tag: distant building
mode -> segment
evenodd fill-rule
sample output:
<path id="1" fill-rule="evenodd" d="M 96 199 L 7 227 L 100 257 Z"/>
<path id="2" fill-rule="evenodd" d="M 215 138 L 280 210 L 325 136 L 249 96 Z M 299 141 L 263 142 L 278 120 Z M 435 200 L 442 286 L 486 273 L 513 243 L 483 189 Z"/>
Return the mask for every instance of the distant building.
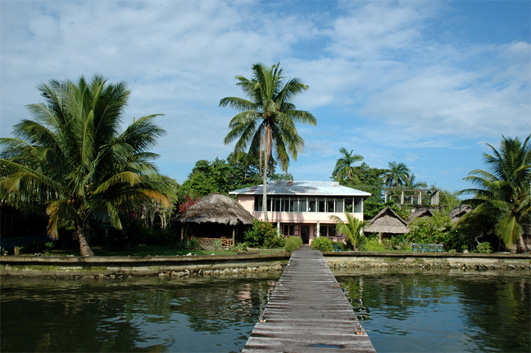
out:
<path id="1" fill-rule="evenodd" d="M 383 238 L 390 238 L 396 235 L 408 233 L 409 229 L 406 221 L 405 221 L 394 211 L 390 208 L 386 207 L 377 214 L 374 218 L 370 220 L 368 226 L 364 230 L 365 233 L 369 233 L 378 234 L 380 243 Z"/>
<path id="2" fill-rule="evenodd" d="M 345 212 L 351 213 L 357 218 L 363 221 L 363 201 L 372 194 L 343 186 L 336 182 L 326 181 L 275 181 L 267 184 L 268 208 L 268 218 L 277 228 L 280 233 L 286 236 L 299 236 L 307 244 L 317 237 L 326 236 L 334 240 L 343 241 L 343 236 L 336 233 L 336 224 L 329 219 L 332 214 L 346 221 Z M 236 195 L 240 204 L 252 214 L 257 219 L 264 220 L 264 214 L 262 204 L 263 185 L 259 185 L 230 192 L 231 195 Z"/>

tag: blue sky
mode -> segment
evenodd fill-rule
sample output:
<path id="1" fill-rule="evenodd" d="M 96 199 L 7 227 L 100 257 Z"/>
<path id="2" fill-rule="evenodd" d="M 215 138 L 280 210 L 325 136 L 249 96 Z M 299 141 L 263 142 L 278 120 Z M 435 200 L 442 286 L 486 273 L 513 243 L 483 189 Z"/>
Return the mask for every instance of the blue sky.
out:
<path id="1" fill-rule="evenodd" d="M 485 142 L 498 147 L 501 136 L 524 138 L 531 133 L 531 1 L 326 1 L 308 0 L 274 1 L 176 1 L 78 1 L 0 0 L 0 137 L 11 136 L 12 126 L 21 119 L 30 117 L 25 105 L 42 101 L 35 87 L 51 79 L 76 81 L 82 74 L 89 78 L 100 72 L 112 82 L 126 81 L 132 93 L 123 121 L 131 122 L 133 118 L 156 113 L 165 114 L 157 122 L 168 131 L 156 148 L 160 171 L 182 183 L 198 159 L 226 158 L 233 148 L 222 143 L 235 110 L 218 107 L 220 99 L 227 96 L 243 96 L 235 81 L 235 75 L 251 76 L 251 65 L 259 62 L 268 66 L 280 62 L 287 77 L 299 77 L 311 88 L 295 100 L 296 108 L 310 111 L 318 120 L 318 127 L 298 126 L 299 132 L 305 141 L 305 149 L 288 169 L 297 180 L 329 180 L 341 146 L 362 155 L 369 166 L 385 168 L 390 161 L 405 162 L 419 180 L 454 192 L 470 186 L 462 180 L 472 169 L 484 168 L 482 153 L 489 151 Z"/>

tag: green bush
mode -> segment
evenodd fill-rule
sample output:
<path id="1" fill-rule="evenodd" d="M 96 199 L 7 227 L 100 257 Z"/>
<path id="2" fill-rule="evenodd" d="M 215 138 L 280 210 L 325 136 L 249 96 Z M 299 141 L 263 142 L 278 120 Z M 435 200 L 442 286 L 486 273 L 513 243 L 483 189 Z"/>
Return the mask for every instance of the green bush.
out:
<path id="1" fill-rule="evenodd" d="M 319 237 L 312 240 L 311 247 L 314 250 L 320 250 L 321 252 L 332 251 L 334 250 L 333 243 L 328 237 Z"/>
<path id="2" fill-rule="evenodd" d="M 274 228 L 272 224 L 255 219 L 252 228 L 248 230 L 244 233 L 244 239 L 246 243 L 248 243 L 249 247 L 260 248 L 280 248 L 284 246 L 284 239 L 282 236 L 278 236 L 276 228 Z"/>
<path id="3" fill-rule="evenodd" d="M 192 239 L 183 240 L 179 240 L 172 243 L 170 247 L 173 248 L 183 250 L 197 250 L 201 248 L 198 239 L 194 238 L 190 238 Z"/>
<path id="4" fill-rule="evenodd" d="M 441 243 L 447 244 L 452 226 L 450 218 L 440 213 L 436 213 L 433 217 L 428 217 L 418 218 L 412 221 L 409 225 L 410 232 L 405 235 L 409 243 L 414 243 L 424 244 Z"/>
<path id="5" fill-rule="evenodd" d="M 366 238 L 364 242 L 360 245 L 360 250 L 363 251 L 385 251 L 386 249 L 384 244 L 379 243 L 377 238 Z"/>
<path id="6" fill-rule="evenodd" d="M 230 248 L 230 250 L 240 252 L 247 251 L 248 249 L 248 244 L 245 242 L 241 242 L 243 243 L 238 243 L 234 245 Z"/>
<path id="7" fill-rule="evenodd" d="M 333 241 L 333 243 L 332 243 L 334 248 L 339 248 L 340 251 L 343 251 L 347 250 L 347 247 L 345 243 L 341 241 Z"/>
<path id="8" fill-rule="evenodd" d="M 285 241 L 284 250 L 287 252 L 292 252 L 298 249 L 302 244 L 302 240 L 300 237 L 296 236 L 291 236 Z"/>
<path id="9" fill-rule="evenodd" d="M 482 242 L 477 245 L 477 252 L 480 253 L 492 253 L 492 251 L 491 244 L 488 242 Z"/>

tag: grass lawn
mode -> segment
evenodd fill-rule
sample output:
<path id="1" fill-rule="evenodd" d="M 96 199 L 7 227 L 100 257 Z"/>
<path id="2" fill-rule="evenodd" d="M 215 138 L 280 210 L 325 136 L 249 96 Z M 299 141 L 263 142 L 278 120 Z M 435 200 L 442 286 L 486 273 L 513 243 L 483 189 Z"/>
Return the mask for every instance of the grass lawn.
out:
<path id="1" fill-rule="evenodd" d="M 142 246 L 138 245 L 134 245 L 120 250 L 109 250 L 99 247 L 94 247 L 93 249 L 96 256 L 184 256 L 190 253 L 193 255 L 236 255 L 237 251 L 225 250 L 195 250 L 177 249 L 159 245 L 146 245 Z M 52 250 L 52 256 L 65 256 L 70 255 L 79 256 L 79 251 L 69 250 Z M 249 249 L 249 252 L 268 254 L 281 253 L 284 249 Z"/>

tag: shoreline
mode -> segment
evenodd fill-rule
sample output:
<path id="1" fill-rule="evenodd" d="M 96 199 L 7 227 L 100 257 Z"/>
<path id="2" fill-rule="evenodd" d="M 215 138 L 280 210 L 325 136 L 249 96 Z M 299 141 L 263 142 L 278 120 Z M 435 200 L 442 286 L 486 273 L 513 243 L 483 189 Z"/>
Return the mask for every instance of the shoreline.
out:
<path id="1" fill-rule="evenodd" d="M 142 276 L 152 276 L 178 278 L 240 276 L 256 273 L 281 272 L 287 264 L 291 254 L 281 253 L 279 254 L 251 254 L 203 256 L 140 256 L 114 257 L 38 256 L 0 256 L 0 277 L 29 277 L 106 279 L 127 278 Z M 333 271 L 352 269 L 366 269 L 370 268 L 381 269 L 449 270 L 486 271 L 531 271 L 531 254 L 505 254 L 501 253 L 489 254 L 422 253 L 368 252 L 326 252 L 322 254 Z"/>

